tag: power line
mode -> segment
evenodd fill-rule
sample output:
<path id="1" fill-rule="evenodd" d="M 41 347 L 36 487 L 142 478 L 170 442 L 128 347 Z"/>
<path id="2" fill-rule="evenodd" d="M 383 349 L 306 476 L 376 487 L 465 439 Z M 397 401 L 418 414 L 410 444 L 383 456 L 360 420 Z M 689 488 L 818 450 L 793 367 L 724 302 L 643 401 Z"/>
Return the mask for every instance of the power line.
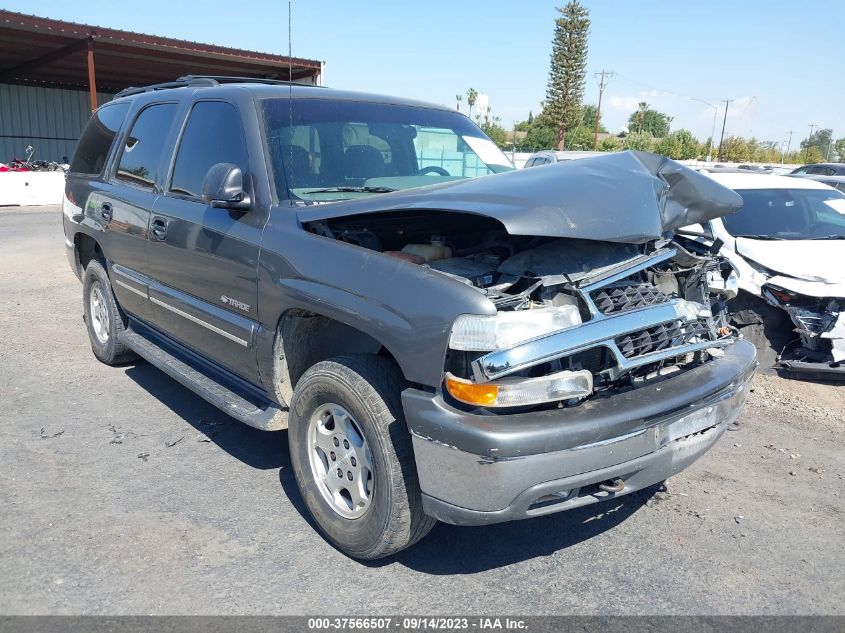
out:
<path id="1" fill-rule="evenodd" d="M 616 76 L 623 80 L 649 89 L 661 93 L 703 103 L 711 107 L 718 107 L 706 99 L 673 91 L 662 89 L 621 74 L 616 73 Z M 760 114 L 758 110 L 754 114 L 755 117 L 782 127 L 785 131 L 790 126 L 782 121 L 780 121 Z M 751 104 L 750 102 L 743 110 L 742 114 L 746 111 Z M 756 97 L 753 101 L 760 101 Z"/>

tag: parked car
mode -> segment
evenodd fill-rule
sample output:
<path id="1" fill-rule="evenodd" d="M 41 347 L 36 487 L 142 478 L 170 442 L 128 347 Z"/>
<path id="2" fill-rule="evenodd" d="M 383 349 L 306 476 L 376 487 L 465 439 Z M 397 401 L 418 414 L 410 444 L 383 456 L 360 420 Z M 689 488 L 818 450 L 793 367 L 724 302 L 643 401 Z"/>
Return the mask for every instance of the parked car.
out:
<path id="1" fill-rule="evenodd" d="M 68 175 L 63 217 L 69 263 L 82 281 L 84 315 L 93 353 L 105 364 L 121 364 L 140 356 L 239 421 L 266 431 L 286 428 L 293 470 L 305 504 L 325 537 L 350 556 L 369 559 L 391 555 L 425 536 L 437 519 L 456 524 L 482 524 L 533 517 L 611 499 L 654 485 L 688 466 L 712 446 L 741 411 L 756 362 L 754 347 L 732 335 L 724 309 L 729 272 L 718 255 L 692 255 L 666 237 L 675 228 L 738 210 L 741 198 L 708 178 L 660 156 L 627 152 L 537 170 L 513 171 L 501 151 L 469 119 L 447 108 L 398 99 L 267 81 L 187 78 L 173 83 L 125 91 L 95 112 L 81 138 Z"/>
<path id="2" fill-rule="evenodd" d="M 744 206 L 738 214 L 715 219 L 694 227 L 686 227 L 680 231 L 709 248 L 717 241 L 723 244 L 720 251 L 737 269 L 740 294 L 729 306 L 736 326 L 758 345 L 761 359 L 794 374 L 810 377 L 845 377 L 845 212 L 845 194 L 823 184 L 805 178 L 735 173 L 712 173 L 709 177 L 741 194 Z"/>
<path id="3" fill-rule="evenodd" d="M 524 168 L 533 167 L 565 161 L 572 160 L 576 160 L 606 154 L 606 152 L 590 151 L 568 151 L 545 150 L 536 152 L 530 156 L 525 163 Z"/>
<path id="4" fill-rule="evenodd" d="M 845 192 L 845 176 L 828 176 L 804 174 L 803 175 L 795 174 L 791 174 L 792 177 L 799 178 L 803 178 L 816 181 L 837 189 L 842 192 Z"/>
<path id="5" fill-rule="evenodd" d="M 797 175 L 839 176 L 845 176 L 845 163 L 818 163 L 816 164 L 812 164 L 804 165 L 792 171 L 791 173 Z"/>

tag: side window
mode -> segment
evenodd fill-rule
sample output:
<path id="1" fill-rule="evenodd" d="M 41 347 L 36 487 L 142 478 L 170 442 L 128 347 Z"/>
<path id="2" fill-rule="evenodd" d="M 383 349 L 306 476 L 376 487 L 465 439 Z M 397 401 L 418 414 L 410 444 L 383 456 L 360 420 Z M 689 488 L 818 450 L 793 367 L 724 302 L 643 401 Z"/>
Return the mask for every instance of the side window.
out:
<path id="1" fill-rule="evenodd" d="M 129 109 L 129 103 L 123 103 L 103 106 L 94 113 L 86 126 L 77 146 L 69 168 L 70 172 L 90 175 L 101 174 L 108 154 L 115 137 Z"/>
<path id="2" fill-rule="evenodd" d="M 797 169 L 792 172 L 794 174 L 802 175 L 808 173 L 808 168 L 806 167 L 802 167 Z"/>
<path id="3" fill-rule="evenodd" d="M 126 140 L 116 173 L 117 178 L 151 189 L 157 180 L 164 144 L 174 119 L 177 109 L 176 104 L 169 103 L 152 105 L 144 109 L 136 119 Z"/>
<path id="4" fill-rule="evenodd" d="M 524 166 L 525 168 L 533 166 L 536 160 L 537 159 L 532 158 L 531 160 L 530 158 Z"/>
<path id="5" fill-rule="evenodd" d="M 200 198 L 204 179 L 211 167 L 219 163 L 230 163 L 239 167 L 245 174 L 249 173 L 246 147 L 243 128 L 238 112 L 230 103 L 211 101 L 196 103 L 192 109 L 178 148 L 169 190 L 173 192 Z"/>
<path id="6" fill-rule="evenodd" d="M 824 169 L 816 166 L 812 166 L 807 168 L 805 173 L 807 174 L 814 175 L 823 175 L 824 173 Z"/>

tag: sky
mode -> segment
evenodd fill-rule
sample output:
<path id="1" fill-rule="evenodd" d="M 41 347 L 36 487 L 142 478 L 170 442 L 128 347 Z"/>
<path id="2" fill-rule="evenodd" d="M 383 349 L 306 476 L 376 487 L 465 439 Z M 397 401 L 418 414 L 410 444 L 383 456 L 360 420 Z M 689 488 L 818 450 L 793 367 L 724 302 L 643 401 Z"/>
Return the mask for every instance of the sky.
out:
<path id="1" fill-rule="evenodd" d="M 845 4 L 842 0 L 815 0 L 811 3 L 780 0 L 713 0 L 694 2 L 679 0 L 583 0 L 591 19 L 585 104 L 598 101 L 598 73 L 603 69 L 616 73 L 607 84 L 602 105 L 602 121 L 611 132 L 621 131 L 640 100 L 674 117 L 672 129 L 687 128 L 703 140 L 712 133 L 715 113 L 717 138 L 721 130 L 725 100 L 730 99 L 725 133 L 783 142 L 793 130 L 792 149 L 809 134 L 809 126 L 833 128 L 835 138 L 845 137 L 845 73 L 841 65 Z M 325 83 L 331 87 L 389 94 L 451 105 L 471 87 L 489 96 L 491 110 L 507 129 L 537 110 L 545 95 L 556 8 L 565 0 L 489 0 L 468 2 L 436 0 L 292 0 L 292 55 L 325 61 Z M 286 55 L 288 50 L 288 3 L 282 0 L 176 2 L 155 0 L 133 3 L 99 0 L 0 1 L 3 9 L 96 25 Z"/>

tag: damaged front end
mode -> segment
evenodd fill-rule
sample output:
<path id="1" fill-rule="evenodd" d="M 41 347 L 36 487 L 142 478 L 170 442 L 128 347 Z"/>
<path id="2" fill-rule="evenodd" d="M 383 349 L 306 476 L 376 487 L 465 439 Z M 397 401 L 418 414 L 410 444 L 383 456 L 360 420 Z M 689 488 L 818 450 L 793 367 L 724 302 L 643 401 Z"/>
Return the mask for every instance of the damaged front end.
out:
<path id="1" fill-rule="evenodd" d="M 739 210 L 742 198 L 712 180 L 663 157 L 639 152 L 623 152 L 537 170 L 524 170 L 300 210 L 300 220 L 308 231 L 401 259 L 474 288 L 491 302 L 489 314 L 462 314 L 451 325 L 445 360 L 443 386 L 456 403 L 480 407 L 571 406 L 586 398 L 630 389 L 718 357 L 734 338 L 725 315 L 725 301 L 736 288 L 732 269 L 715 253 L 692 253 L 672 239 L 674 229 Z"/>
<path id="2" fill-rule="evenodd" d="M 786 343 L 777 358 L 778 366 L 787 371 L 805 375 L 814 374 L 823 377 L 845 379 L 845 313 L 845 299 L 833 297 L 822 297 L 803 294 L 774 283 L 768 282 L 761 287 L 761 295 L 767 303 L 786 312 L 793 324 L 793 338 Z"/>
<path id="3" fill-rule="evenodd" d="M 488 407 L 527 406 L 570 406 L 595 395 L 618 393 L 658 380 L 723 355 L 722 349 L 735 341 L 724 307 L 729 291 L 713 294 L 713 277 L 724 281 L 732 272 L 718 257 L 694 255 L 673 242 L 638 247 L 560 239 L 521 252 L 501 262 L 488 287 L 481 289 L 499 309 L 495 316 L 461 316 L 452 327 L 446 365 L 445 389 L 454 399 L 468 405 Z"/>

